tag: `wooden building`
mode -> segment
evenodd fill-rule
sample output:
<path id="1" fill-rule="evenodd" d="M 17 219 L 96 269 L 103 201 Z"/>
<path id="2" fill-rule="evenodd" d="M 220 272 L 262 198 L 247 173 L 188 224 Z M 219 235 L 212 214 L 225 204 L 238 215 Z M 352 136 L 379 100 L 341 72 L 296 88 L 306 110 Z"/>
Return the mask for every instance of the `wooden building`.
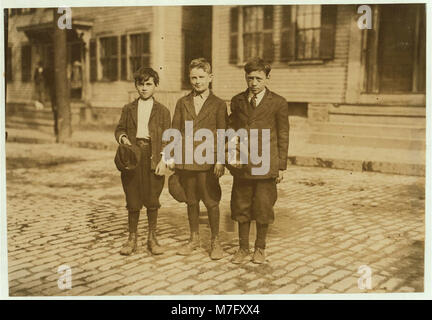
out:
<path id="1" fill-rule="evenodd" d="M 132 77 L 134 69 L 139 65 L 153 66 L 160 74 L 161 84 L 156 97 L 172 110 L 176 100 L 188 90 L 187 66 L 191 59 L 202 56 L 212 61 L 214 73 L 213 91 L 227 101 L 235 94 L 245 89 L 243 66 L 246 60 L 253 56 L 261 56 L 272 64 L 270 87 L 290 101 L 290 113 L 304 117 L 316 124 L 317 131 L 333 130 L 330 123 L 356 123 L 411 126 L 422 129 L 419 140 L 425 132 L 425 73 L 426 69 L 425 6 L 413 4 L 380 5 L 370 5 L 372 29 L 361 29 L 357 23 L 361 16 L 356 5 L 185 6 L 72 8 L 72 29 L 68 31 L 68 58 L 71 78 L 75 66 L 82 74 L 82 86 L 71 86 L 71 96 L 74 106 L 89 109 L 100 121 L 117 119 L 119 109 L 135 95 Z M 7 104 L 32 104 L 33 73 L 39 60 L 45 65 L 52 64 L 52 9 L 9 9 L 7 60 Z"/>

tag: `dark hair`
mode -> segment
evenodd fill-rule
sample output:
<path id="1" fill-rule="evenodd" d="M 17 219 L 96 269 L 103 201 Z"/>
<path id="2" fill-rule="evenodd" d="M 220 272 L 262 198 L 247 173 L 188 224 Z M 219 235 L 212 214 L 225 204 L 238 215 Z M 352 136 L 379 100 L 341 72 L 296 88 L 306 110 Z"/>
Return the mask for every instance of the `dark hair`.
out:
<path id="1" fill-rule="evenodd" d="M 189 71 L 190 71 L 195 68 L 199 68 L 210 74 L 212 72 L 210 63 L 204 58 L 196 58 L 198 59 L 193 59 L 190 63 L 189 67 Z"/>
<path id="2" fill-rule="evenodd" d="M 134 75 L 135 84 L 138 84 L 136 83 L 146 81 L 150 78 L 153 78 L 153 80 L 156 86 L 158 86 L 159 82 L 159 76 L 157 72 L 151 68 L 147 67 L 140 67 L 135 71 L 133 77 Z"/>
<path id="3" fill-rule="evenodd" d="M 271 70 L 271 66 L 262 59 L 258 57 L 253 57 L 255 58 L 252 58 L 245 64 L 244 69 L 247 74 L 248 74 L 254 71 L 261 71 L 265 72 L 266 76 L 268 76 Z"/>

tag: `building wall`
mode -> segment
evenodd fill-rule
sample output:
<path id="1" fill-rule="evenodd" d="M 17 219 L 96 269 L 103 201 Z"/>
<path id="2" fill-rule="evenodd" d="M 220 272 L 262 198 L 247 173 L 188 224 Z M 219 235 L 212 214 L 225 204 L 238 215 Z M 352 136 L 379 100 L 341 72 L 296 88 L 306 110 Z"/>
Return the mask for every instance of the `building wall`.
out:
<path id="1" fill-rule="evenodd" d="M 160 73 L 160 85 L 158 89 L 157 98 L 171 109 L 174 109 L 175 102 L 183 93 L 181 89 L 182 53 L 182 22 L 181 7 L 98 7 L 72 8 L 72 18 L 78 20 L 88 20 L 93 22 L 93 26 L 90 30 L 90 37 L 93 39 L 106 36 L 122 35 L 127 33 L 142 32 L 150 32 L 150 65 Z M 13 46 L 12 53 L 13 81 L 8 83 L 7 101 L 17 103 L 33 103 L 33 81 L 25 83 L 21 81 L 21 46 L 30 42 L 24 32 L 17 31 L 17 27 L 24 26 L 52 21 L 52 11 L 47 9 L 38 9 L 35 13 L 26 15 L 14 16 L 9 19 L 9 44 Z M 135 88 L 132 80 L 119 80 L 117 81 L 99 81 L 87 83 L 90 94 L 87 102 L 93 107 L 114 108 L 120 108 L 134 97 Z M 32 77 L 39 57 L 35 46 L 32 53 Z M 98 73 L 102 69 L 99 64 Z M 86 58 L 89 58 L 87 50 Z"/>
<path id="2" fill-rule="evenodd" d="M 274 66 L 270 78 L 269 88 L 282 95 L 290 102 L 299 102 L 340 103 L 344 102 L 347 72 L 350 28 L 350 20 L 354 13 L 354 6 L 348 5 L 338 5 L 337 10 L 337 19 L 335 41 L 335 50 L 334 59 L 323 64 L 290 66 L 286 65 Z M 246 86 L 244 78 L 244 72 L 242 66 L 229 64 L 229 48 L 230 6 L 215 6 L 213 18 L 213 47 L 214 89 L 215 93 L 225 99 L 229 99 L 238 92 L 245 90 Z"/>
<path id="3" fill-rule="evenodd" d="M 17 31 L 17 28 L 25 25 L 43 23 L 52 21 L 52 10 L 37 9 L 36 13 L 14 16 L 8 19 L 8 43 L 12 48 L 12 81 L 8 82 L 7 87 L 7 91 L 6 102 L 26 103 L 30 103 L 34 94 L 33 83 L 32 81 L 26 82 L 21 82 L 21 47 L 27 44 L 31 44 L 24 32 Z M 39 57 L 36 48 L 32 48 L 32 63 L 31 68 L 33 77 L 33 72 L 36 67 Z"/>

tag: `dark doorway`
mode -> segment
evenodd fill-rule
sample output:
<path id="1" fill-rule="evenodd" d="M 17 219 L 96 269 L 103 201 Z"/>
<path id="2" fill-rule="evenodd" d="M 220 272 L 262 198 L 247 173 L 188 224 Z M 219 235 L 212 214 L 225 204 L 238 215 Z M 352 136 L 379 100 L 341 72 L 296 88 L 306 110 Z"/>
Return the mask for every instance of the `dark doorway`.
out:
<path id="1" fill-rule="evenodd" d="M 394 93 L 400 93 L 421 92 L 425 92 L 425 56 L 426 52 L 425 47 L 426 43 L 425 32 L 425 5 L 419 5 L 405 4 L 389 5 L 379 5 L 375 7 L 377 22 L 373 24 L 373 29 L 368 30 L 367 67 L 368 76 L 367 87 L 367 92 Z"/>
<path id="2" fill-rule="evenodd" d="M 184 89 L 190 89 L 189 78 L 189 72 L 188 67 L 191 60 L 202 57 L 206 59 L 211 63 L 212 39 L 212 6 L 184 6 L 182 15 L 183 43 L 183 53 L 182 87 Z"/>

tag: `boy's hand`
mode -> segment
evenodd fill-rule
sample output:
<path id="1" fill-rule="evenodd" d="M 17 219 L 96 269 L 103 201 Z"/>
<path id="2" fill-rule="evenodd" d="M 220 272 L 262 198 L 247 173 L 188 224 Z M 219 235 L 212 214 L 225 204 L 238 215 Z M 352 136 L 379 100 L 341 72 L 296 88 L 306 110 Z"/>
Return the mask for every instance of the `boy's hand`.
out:
<path id="1" fill-rule="evenodd" d="M 124 135 L 121 139 L 121 143 L 124 144 L 128 145 L 132 145 L 129 139 L 125 136 Z"/>
<path id="2" fill-rule="evenodd" d="M 172 162 L 168 162 L 166 165 L 169 170 L 173 171 L 175 168 L 175 164 L 173 160 Z"/>
<path id="3" fill-rule="evenodd" d="M 220 164 L 215 164 L 214 171 L 215 176 L 218 178 L 221 178 L 219 177 L 223 176 L 225 170 L 224 165 Z"/>
<path id="4" fill-rule="evenodd" d="M 155 170 L 155 174 L 161 176 L 165 175 L 166 169 L 166 165 L 163 161 L 162 159 L 158 164 Z"/>
<path id="5" fill-rule="evenodd" d="M 283 171 L 279 171 L 278 176 L 276 179 L 276 182 L 277 184 L 283 181 L 283 176 L 284 172 Z"/>

